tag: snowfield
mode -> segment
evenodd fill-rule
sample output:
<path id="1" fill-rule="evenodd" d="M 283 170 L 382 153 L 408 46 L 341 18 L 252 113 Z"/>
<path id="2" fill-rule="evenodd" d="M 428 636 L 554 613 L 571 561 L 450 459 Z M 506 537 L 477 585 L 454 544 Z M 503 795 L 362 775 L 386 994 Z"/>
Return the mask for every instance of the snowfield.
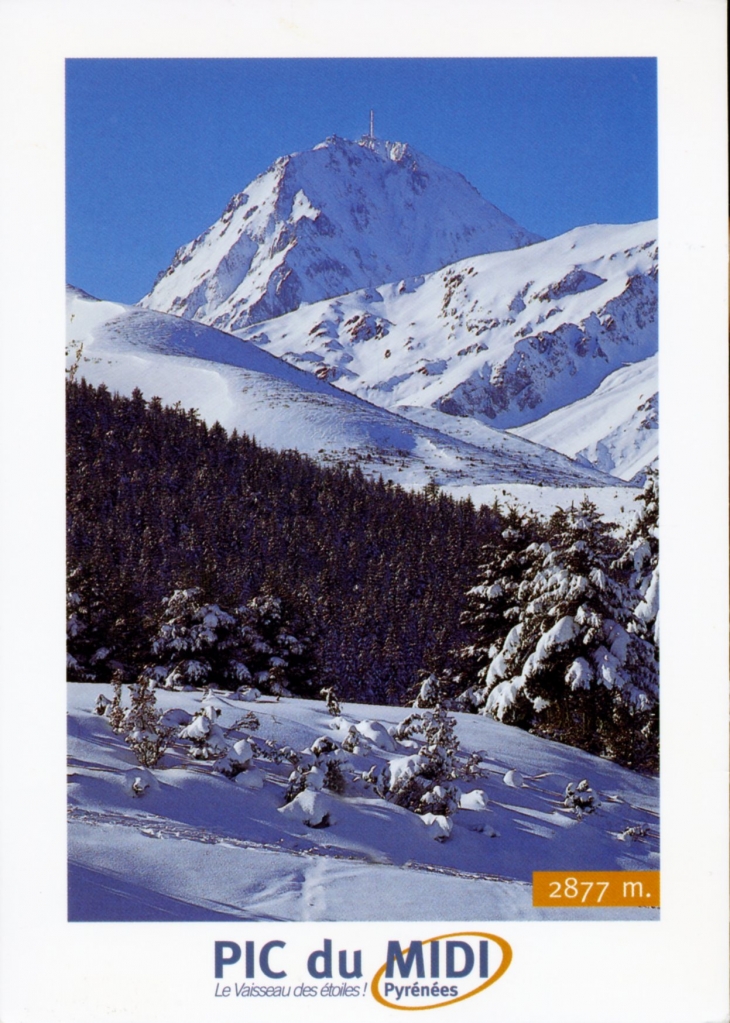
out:
<path id="1" fill-rule="evenodd" d="M 550 742 L 482 716 L 454 713 L 460 745 L 457 761 L 464 775 L 469 754 L 477 753 L 471 773 L 457 780 L 460 806 L 451 817 L 420 816 L 381 797 L 362 775 L 395 777 L 419 756 L 418 734 L 400 741 L 391 734 L 411 708 L 342 704 L 341 717 L 332 717 L 323 702 L 265 697 L 243 702 L 232 693 L 156 690 L 158 706 L 176 732 L 157 767 L 140 767 L 132 751 L 94 708 L 100 692 L 112 698 L 110 685 L 69 684 L 69 919 L 74 920 L 395 920 L 656 919 L 658 911 L 650 909 L 539 909 L 531 906 L 531 875 L 534 870 L 655 870 L 659 868 L 658 782 L 581 751 Z M 217 759 L 193 760 L 180 733 L 206 701 L 230 757 L 247 765 L 234 779 L 216 770 Z M 340 795 L 323 787 L 316 741 L 327 736 L 347 783 Z M 275 752 L 288 747 L 298 752 L 302 764 L 314 765 L 306 788 L 284 806 L 291 763 Z M 580 817 L 564 803 L 566 788 L 586 779 L 595 799 L 595 810 Z M 251 710 L 260 724 L 241 721 Z"/>
<path id="2" fill-rule="evenodd" d="M 265 351 L 224 332 L 181 317 L 97 300 L 74 288 L 67 289 L 68 322 L 67 365 L 77 367 L 78 377 L 129 397 L 137 387 L 147 400 L 158 395 L 165 404 L 196 408 L 209 426 L 217 421 L 229 431 L 235 429 L 255 437 L 260 444 L 279 450 L 296 449 L 323 463 L 358 464 L 366 474 L 418 489 L 433 481 L 442 486 L 459 485 L 466 495 L 471 487 L 494 482 L 528 482 L 560 486 L 608 486 L 616 479 L 532 442 L 484 427 L 476 440 L 440 432 L 438 423 L 417 423 L 351 395 Z"/>
<path id="3" fill-rule="evenodd" d="M 591 395 L 552 413 L 540 420 L 515 429 L 513 433 L 582 460 L 618 477 L 629 480 L 658 460 L 658 355 L 636 364 L 630 364 L 609 375 Z"/>
<path id="4" fill-rule="evenodd" d="M 608 375 L 628 364 L 639 364 L 657 352 L 658 249 L 655 221 L 630 225 L 590 225 L 526 247 L 459 260 L 431 274 L 398 280 L 312 304 L 234 332 L 308 372 L 323 374 L 337 386 L 385 408 L 434 408 L 450 415 L 467 416 L 501 429 L 520 427 L 592 394 Z"/>
<path id="5" fill-rule="evenodd" d="M 544 486 L 537 484 L 503 482 L 467 488 L 457 485 L 446 486 L 442 489 L 456 499 L 470 497 L 476 506 L 487 505 L 492 506 L 496 501 L 503 510 L 513 505 L 524 512 L 548 519 L 557 509 L 577 508 L 586 497 L 595 504 L 599 512 L 607 522 L 615 523 L 622 529 L 628 528 L 635 522 L 637 515 L 637 501 L 641 491 L 634 486 L 576 487 Z"/>

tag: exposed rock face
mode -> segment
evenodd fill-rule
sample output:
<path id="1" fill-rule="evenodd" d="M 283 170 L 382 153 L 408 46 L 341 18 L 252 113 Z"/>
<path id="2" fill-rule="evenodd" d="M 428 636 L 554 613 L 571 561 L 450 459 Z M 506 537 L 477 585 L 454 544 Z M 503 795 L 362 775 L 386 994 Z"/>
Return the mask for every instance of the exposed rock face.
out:
<path id="1" fill-rule="evenodd" d="M 463 257 L 522 246 L 539 240 L 489 203 L 460 174 L 443 167 L 404 144 L 365 138 L 358 143 L 332 137 L 310 150 L 281 158 L 229 202 L 220 219 L 198 238 L 178 250 L 169 268 L 162 272 L 141 305 L 193 319 L 230 331 L 274 317 L 309 303 L 387 281 L 433 271 Z"/>

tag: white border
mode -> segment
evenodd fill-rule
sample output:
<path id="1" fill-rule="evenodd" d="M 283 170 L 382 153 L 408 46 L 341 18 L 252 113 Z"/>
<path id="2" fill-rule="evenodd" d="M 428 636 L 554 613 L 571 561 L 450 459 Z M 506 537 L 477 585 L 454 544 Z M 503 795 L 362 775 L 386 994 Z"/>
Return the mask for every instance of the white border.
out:
<path id="1" fill-rule="evenodd" d="M 506 976 L 481 996 L 447 1010 L 452 1018 L 534 1023 L 710 1023 L 727 1019 L 727 573 L 726 228 L 725 3 L 721 0 L 358 0 L 344 4 L 330 0 L 3 0 L 0 4 L 0 194 L 2 314 L 2 558 L 0 755 L 2 759 L 0 1019 L 5 1023 L 156 1023 L 227 1019 L 283 1020 L 293 1012 L 289 1005 L 212 1003 L 212 942 L 245 930 L 211 924 L 67 924 L 65 920 L 65 696 L 62 685 L 64 576 L 62 384 L 64 347 L 63 78 L 65 57 L 252 56 L 658 56 L 660 139 L 662 566 L 662 834 L 663 909 L 660 923 L 511 923 L 489 927 L 512 943 L 515 959 Z M 313 949 L 324 935 L 351 947 L 380 948 L 393 933 L 386 924 L 266 926 L 269 935 Z M 317 1001 L 312 1015 L 368 1020 L 389 1014 L 369 998 L 358 1005 Z M 46 709 L 37 733 L 25 727 L 40 699 Z"/>

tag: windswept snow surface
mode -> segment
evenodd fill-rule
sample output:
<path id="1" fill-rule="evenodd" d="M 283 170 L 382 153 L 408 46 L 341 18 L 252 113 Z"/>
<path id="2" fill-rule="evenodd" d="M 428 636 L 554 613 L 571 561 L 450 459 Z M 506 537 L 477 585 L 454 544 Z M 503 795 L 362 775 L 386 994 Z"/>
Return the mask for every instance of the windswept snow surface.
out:
<path id="1" fill-rule="evenodd" d="M 470 752 L 480 752 L 480 774 L 457 782 L 463 797 L 447 841 L 435 841 L 445 830 L 378 796 L 372 787 L 351 777 L 343 794 L 307 790 L 309 802 L 327 815 L 328 827 L 309 827 L 298 812 L 281 812 L 290 766 L 260 756 L 267 743 L 306 751 L 320 735 L 341 743 L 350 726 L 366 722 L 389 728 L 410 712 L 405 708 L 343 704 L 342 718 L 332 719 L 323 702 L 266 698 L 244 703 L 225 693 L 216 693 L 217 720 L 231 746 L 243 737 L 258 748 L 247 769 L 233 781 L 214 771 L 214 761 L 192 761 L 177 738 L 155 769 L 141 768 L 120 736 L 93 710 L 99 691 L 111 697 L 111 687 L 94 684 L 69 684 L 69 914 L 71 920 L 394 920 L 655 919 L 653 909 L 542 909 L 531 906 L 531 877 L 533 870 L 658 870 L 658 782 L 575 749 L 548 742 L 481 716 L 456 714 L 462 767 Z M 417 752 L 418 740 L 394 741 L 394 751 L 361 739 L 354 753 L 338 752 L 344 771 L 377 769 Z M 587 779 L 600 805 L 580 819 L 563 804 L 566 786 Z M 160 710 L 199 711 L 202 693 L 157 691 Z M 253 709 L 261 724 L 254 732 L 240 724 L 243 714 Z"/>
<path id="2" fill-rule="evenodd" d="M 616 483 L 612 478 L 533 443 L 492 430 L 475 444 L 441 433 L 429 424 L 419 425 L 343 391 L 230 334 L 175 316 L 93 299 L 73 287 L 68 292 L 68 364 L 78 361 L 77 376 L 128 396 L 138 387 L 148 400 L 157 394 L 165 404 L 181 403 L 184 408 L 197 408 L 203 420 L 253 435 L 262 444 L 278 449 L 296 449 L 323 462 L 358 464 L 366 474 L 392 480 L 408 487 L 422 487 L 432 480 L 442 486 L 457 485 L 467 493 L 470 487 L 501 481 L 518 481 L 570 486 L 604 486 Z"/>
<path id="3" fill-rule="evenodd" d="M 178 250 L 171 264 L 139 304 L 232 331 L 316 301 L 402 277 L 432 271 L 465 256 L 511 248 L 539 240 L 482 197 L 463 177 L 404 144 L 367 138 L 356 142 L 333 136 L 309 150 L 282 157 L 230 201 L 220 219 L 199 237 Z"/>
<path id="4" fill-rule="evenodd" d="M 378 405 L 413 416 L 415 409 L 435 409 L 453 416 L 472 417 L 497 428 L 520 427 L 589 395 L 613 372 L 657 354 L 657 261 L 656 222 L 630 225 L 596 225 L 577 228 L 561 236 L 526 247 L 463 259 L 426 276 L 412 277 L 302 307 L 286 315 L 248 327 L 239 334 L 296 365 L 328 378 L 339 387 Z M 651 386 L 645 375 L 641 386 Z"/>
<path id="5" fill-rule="evenodd" d="M 596 466 L 606 472 L 628 481 L 658 460 L 658 355 L 634 365 L 627 365 L 609 375 L 591 395 L 552 413 L 540 420 L 515 429 L 514 433 Z"/>

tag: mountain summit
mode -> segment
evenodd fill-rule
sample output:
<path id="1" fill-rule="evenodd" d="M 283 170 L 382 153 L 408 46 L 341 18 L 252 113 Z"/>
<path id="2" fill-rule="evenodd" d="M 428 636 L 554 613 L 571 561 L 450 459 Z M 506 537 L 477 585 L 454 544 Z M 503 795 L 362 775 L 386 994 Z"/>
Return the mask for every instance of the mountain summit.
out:
<path id="1" fill-rule="evenodd" d="M 277 159 L 271 167 L 230 200 L 220 219 L 200 236 L 178 250 L 169 268 L 162 272 L 140 305 L 233 331 L 325 298 L 436 270 L 459 259 L 483 253 L 517 248 L 540 240 L 484 199 L 462 175 L 444 167 L 404 143 L 379 140 L 371 133 L 354 142 L 333 135 L 310 150 Z"/>

